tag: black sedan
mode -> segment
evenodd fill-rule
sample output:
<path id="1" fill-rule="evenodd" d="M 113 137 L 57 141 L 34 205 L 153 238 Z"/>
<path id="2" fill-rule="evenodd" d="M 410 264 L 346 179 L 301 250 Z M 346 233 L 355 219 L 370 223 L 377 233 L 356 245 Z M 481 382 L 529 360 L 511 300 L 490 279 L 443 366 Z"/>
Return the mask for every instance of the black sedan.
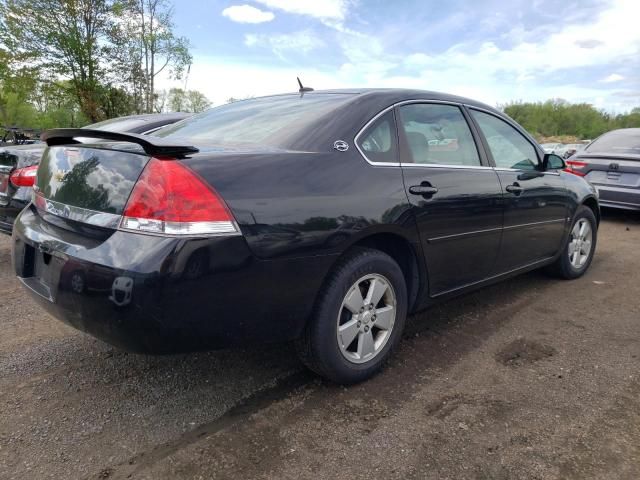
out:
<path id="1" fill-rule="evenodd" d="M 6 146 L 0 147 L 0 233 L 11 233 L 16 216 L 31 200 L 33 184 L 40 159 L 46 147 L 43 143 L 26 145 Z M 126 132 L 142 134 L 149 134 L 164 126 L 174 123 L 191 115 L 187 113 L 168 113 L 166 114 L 146 114 L 121 117 L 111 119 L 84 127 L 86 129 L 97 129 L 118 132 Z"/>
<path id="2" fill-rule="evenodd" d="M 568 167 L 568 171 L 584 178 L 598 189 L 602 206 L 630 210 L 640 210 L 640 128 L 629 128 L 611 131 L 602 135 L 592 142 L 582 151 L 577 153 L 566 161 Z"/>
<path id="3" fill-rule="evenodd" d="M 498 110 L 474 101 L 441 93 L 407 90 L 363 90 L 290 94 L 247 100 L 215 108 L 147 136 L 67 129 L 48 131 L 43 137 L 49 146 L 38 171 L 33 204 L 19 215 L 13 234 L 13 260 L 18 278 L 47 311 L 73 326 L 120 347 L 134 351 L 164 353 L 264 342 L 295 341 L 301 358 L 311 369 L 336 382 L 353 383 L 374 375 L 399 342 L 407 316 L 435 302 L 542 266 L 565 279 L 583 276 L 594 256 L 600 215 L 596 190 L 583 179 L 564 171 L 564 160 L 544 152 L 522 128 Z M 80 144 L 74 139 L 88 134 L 111 142 Z"/>

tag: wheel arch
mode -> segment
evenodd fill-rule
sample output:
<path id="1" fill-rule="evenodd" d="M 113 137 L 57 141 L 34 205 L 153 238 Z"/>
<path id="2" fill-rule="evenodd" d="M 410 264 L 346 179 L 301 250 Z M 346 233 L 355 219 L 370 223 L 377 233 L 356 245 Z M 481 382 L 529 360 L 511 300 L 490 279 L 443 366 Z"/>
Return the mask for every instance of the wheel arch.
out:
<path id="1" fill-rule="evenodd" d="M 341 258 L 346 255 L 355 248 L 370 248 L 384 252 L 396 261 L 400 267 L 404 275 L 407 286 L 409 312 L 413 311 L 417 306 L 421 297 L 427 290 L 428 275 L 418 246 L 414 245 L 409 239 L 397 233 L 387 232 L 375 232 L 363 237 L 351 244 L 343 253 L 339 258 Z"/>
<path id="2" fill-rule="evenodd" d="M 585 206 L 586 206 L 592 210 L 596 219 L 597 224 L 599 225 L 601 219 L 601 215 L 599 206 L 598 202 L 596 198 L 592 196 L 589 196 L 584 199 L 581 204 Z"/>

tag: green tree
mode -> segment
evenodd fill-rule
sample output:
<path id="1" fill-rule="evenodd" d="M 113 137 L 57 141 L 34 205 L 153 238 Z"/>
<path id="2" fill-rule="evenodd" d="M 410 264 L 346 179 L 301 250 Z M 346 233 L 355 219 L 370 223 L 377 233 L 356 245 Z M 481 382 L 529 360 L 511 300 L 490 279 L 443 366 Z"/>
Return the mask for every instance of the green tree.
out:
<path id="1" fill-rule="evenodd" d="M 186 92 L 186 96 L 187 112 L 199 113 L 205 110 L 211 106 L 211 103 L 204 94 L 198 91 L 194 90 L 190 90 Z"/>
<path id="2" fill-rule="evenodd" d="M 612 116 L 606 112 L 597 109 L 587 103 L 573 104 L 561 99 L 555 99 L 544 102 L 531 103 L 517 102 L 506 104 L 503 109 L 508 115 L 519 123 L 530 132 L 540 138 L 549 137 L 572 136 L 584 139 L 592 139 L 605 132 L 616 128 L 640 127 L 640 112 L 634 113 L 635 109 L 631 113 Z"/>
<path id="3" fill-rule="evenodd" d="M 180 88 L 171 88 L 168 93 L 164 90 L 158 93 L 156 100 L 156 111 L 160 112 L 164 110 L 175 112 L 187 112 L 198 113 L 203 111 L 210 107 L 211 103 L 203 93 L 195 90 L 184 90 Z"/>
<path id="4" fill-rule="evenodd" d="M 157 76 L 164 72 L 172 79 L 181 79 L 187 67 L 193 61 L 189 51 L 189 44 L 186 38 L 175 35 L 172 19 L 173 11 L 171 4 L 166 0 L 123 0 L 118 8 L 119 24 L 117 38 L 118 49 L 121 53 L 126 52 L 127 61 L 132 67 L 133 76 L 132 81 L 136 86 L 140 87 L 142 110 L 146 112 L 153 112 L 155 105 L 155 83 Z"/>
<path id="5" fill-rule="evenodd" d="M 179 88 L 173 88 L 169 90 L 168 99 L 168 105 L 169 111 L 176 112 L 180 112 L 185 111 L 186 105 L 186 95 L 184 90 Z"/>
<path id="6" fill-rule="evenodd" d="M 103 79 L 108 61 L 106 48 L 113 18 L 112 9 L 113 3 L 109 0 L 1 0 L 0 5 L 0 41 L 11 55 L 9 60 L 14 65 L 20 65 L 27 61 L 39 68 L 71 79 L 74 93 L 84 114 L 92 121 L 100 120 L 103 116 L 100 110 L 100 84 Z"/>

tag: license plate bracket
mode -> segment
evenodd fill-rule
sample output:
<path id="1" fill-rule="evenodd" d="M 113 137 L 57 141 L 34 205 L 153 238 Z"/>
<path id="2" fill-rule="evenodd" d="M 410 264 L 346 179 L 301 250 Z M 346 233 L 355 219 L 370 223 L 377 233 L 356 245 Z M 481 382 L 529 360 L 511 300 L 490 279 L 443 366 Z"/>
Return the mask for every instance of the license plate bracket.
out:
<path id="1" fill-rule="evenodd" d="M 55 255 L 43 252 L 36 248 L 29 245 L 25 245 L 23 273 L 19 278 L 22 283 L 28 288 L 37 294 L 55 304 L 55 286 L 59 277 L 59 269 L 56 268 L 57 259 Z"/>
<path id="2" fill-rule="evenodd" d="M 0 173 L 0 197 L 4 197 L 8 196 L 9 184 L 10 175 L 7 173 Z"/>

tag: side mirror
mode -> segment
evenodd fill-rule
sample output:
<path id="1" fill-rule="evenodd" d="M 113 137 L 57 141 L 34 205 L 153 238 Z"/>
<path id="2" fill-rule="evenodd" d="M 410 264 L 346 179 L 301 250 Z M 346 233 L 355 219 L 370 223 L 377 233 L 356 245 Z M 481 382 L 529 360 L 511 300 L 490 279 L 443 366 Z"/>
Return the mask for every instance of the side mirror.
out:
<path id="1" fill-rule="evenodd" d="M 561 170 L 566 168 L 566 164 L 563 158 L 555 154 L 548 153 L 543 156 L 543 171 Z"/>

